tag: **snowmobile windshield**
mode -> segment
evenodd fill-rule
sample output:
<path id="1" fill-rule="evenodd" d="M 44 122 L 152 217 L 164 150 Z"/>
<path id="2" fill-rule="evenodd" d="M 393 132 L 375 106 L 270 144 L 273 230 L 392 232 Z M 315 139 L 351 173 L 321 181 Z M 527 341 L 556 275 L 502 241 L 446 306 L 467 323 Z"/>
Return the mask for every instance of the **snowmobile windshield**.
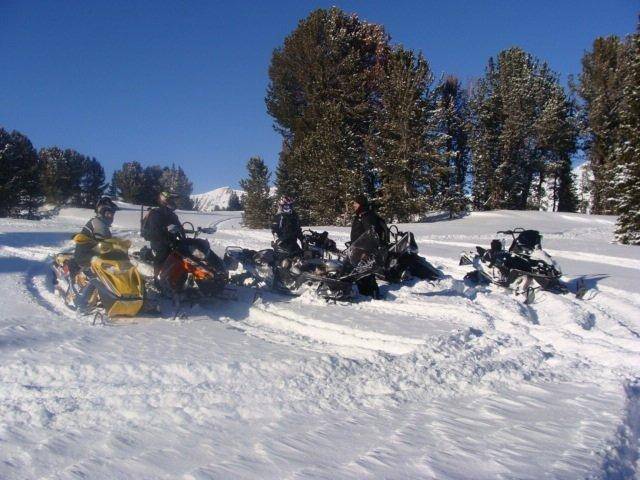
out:
<path id="1" fill-rule="evenodd" d="M 512 246 L 511 250 L 523 249 L 526 250 L 534 250 L 537 246 L 537 248 L 541 248 L 541 243 L 542 237 L 538 231 L 534 230 L 524 230 L 516 237 Z"/>
<path id="2" fill-rule="evenodd" d="M 362 261 L 366 257 L 376 256 L 379 252 L 381 247 L 380 241 L 377 235 L 373 231 L 368 231 L 364 233 L 353 242 L 352 242 L 347 251 L 347 258 L 352 265 L 356 265 Z"/>

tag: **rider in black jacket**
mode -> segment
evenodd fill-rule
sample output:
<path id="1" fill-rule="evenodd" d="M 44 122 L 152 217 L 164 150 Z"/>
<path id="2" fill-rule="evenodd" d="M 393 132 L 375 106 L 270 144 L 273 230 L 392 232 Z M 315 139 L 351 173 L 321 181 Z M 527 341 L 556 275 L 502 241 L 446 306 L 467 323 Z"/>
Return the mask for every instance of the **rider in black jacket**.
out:
<path id="1" fill-rule="evenodd" d="M 151 248 L 154 254 L 154 264 L 157 269 L 164 261 L 171 251 L 171 246 L 177 236 L 184 236 L 184 232 L 179 219 L 175 212 L 177 195 L 166 191 L 162 191 L 158 198 L 159 207 L 154 208 L 149 211 L 143 225 L 143 235 L 145 239 L 149 240 Z"/>
<path id="2" fill-rule="evenodd" d="M 357 195 L 352 203 L 355 215 L 352 225 L 350 239 L 352 243 L 362 236 L 365 233 L 372 230 L 377 237 L 380 246 L 386 247 L 389 242 L 389 235 L 387 226 L 384 220 L 375 213 L 364 195 Z M 382 298 L 379 288 L 374 275 L 370 275 L 361 279 L 357 283 L 359 292 L 364 295 L 369 295 L 376 299 Z"/>
<path id="3" fill-rule="evenodd" d="M 277 240 L 277 248 L 290 256 L 295 256 L 302 252 L 298 240 L 302 241 L 303 237 L 299 219 L 293 208 L 294 203 L 292 197 L 284 196 L 280 199 L 278 212 L 274 217 L 271 227 L 272 232 Z"/>

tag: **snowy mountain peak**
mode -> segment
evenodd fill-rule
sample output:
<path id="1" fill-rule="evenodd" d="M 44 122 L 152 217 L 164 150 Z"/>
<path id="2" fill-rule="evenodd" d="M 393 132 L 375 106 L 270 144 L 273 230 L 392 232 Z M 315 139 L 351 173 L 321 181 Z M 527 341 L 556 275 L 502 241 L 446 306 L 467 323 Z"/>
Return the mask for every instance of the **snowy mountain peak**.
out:
<path id="1" fill-rule="evenodd" d="M 240 199 L 244 196 L 245 192 L 241 190 L 235 190 L 229 187 L 221 187 L 205 193 L 193 195 L 190 197 L 194 203 L 194 208 L 199 211 L 206 212 L 212 212 L 218 210 L 225 210 L 229 209 L 230 202 L 234 194 Z"/>

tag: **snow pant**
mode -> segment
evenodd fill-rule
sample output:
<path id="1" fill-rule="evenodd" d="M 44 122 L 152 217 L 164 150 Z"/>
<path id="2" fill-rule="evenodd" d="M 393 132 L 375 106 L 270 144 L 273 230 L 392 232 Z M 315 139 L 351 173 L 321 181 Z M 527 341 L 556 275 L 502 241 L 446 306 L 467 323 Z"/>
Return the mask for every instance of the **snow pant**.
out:
<path id="1" fill-rule="evenodd" d="M 370 296 L 376 299 L 381 297 L 378 284 L 376 280 L 375 275 L 369 275 L 357 281 L 358 292 L 362 295 Z"/>
<path id="2" fill-rule="evenodd" d="M 99 282 L 97 278 L 89 278 L 89 282 L 85 286 L 76 296 L 74 301 L 76 308 L 79 312 L 84 313 L 89 309 L 89 301 L 92 295 L 95 291 Z"/>
<path id="3" fill-rule="evenodd" d="M 151 241 L 150 244 L 153 254 L 154 278 L 156 278 L 160 270 L 162 265 L 170 253 L 171 251 L 170 247 L 167 243 L 159 242 L 155 242 Z"/>

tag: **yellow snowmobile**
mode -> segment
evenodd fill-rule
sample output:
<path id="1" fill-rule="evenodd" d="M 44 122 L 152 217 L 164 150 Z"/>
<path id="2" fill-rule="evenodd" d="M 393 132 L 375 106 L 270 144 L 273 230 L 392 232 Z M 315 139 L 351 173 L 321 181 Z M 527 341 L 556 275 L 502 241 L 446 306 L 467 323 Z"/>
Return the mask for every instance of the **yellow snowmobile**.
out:
<path id="1" fill-rule="evenodd" d="M 95 255 L 90 262 L 90 269 L 93 275 L 89 277 L 77 263 L 72 252 L 63 252 L 55 255 L 52 265 L 54 275 L 54 287 L 62 296 L 67 306 L 75 310 L 78 297 L 91 281 L 95 286 L 86 302 L 86 313 L 95 313 L 94 322 L 105 315 L 110 318 L 124 316 L 136 316 L 143 308 L 145 297 L 145 290 L 143 278 L 129 259 L 128 250 L 131 244 L 129 240 L 110 238 L 98 242 L 92 249 Z M 95 243 L 94 239 L 80 232 L 72 238 L 76 244 L 86 244 Z"/>

